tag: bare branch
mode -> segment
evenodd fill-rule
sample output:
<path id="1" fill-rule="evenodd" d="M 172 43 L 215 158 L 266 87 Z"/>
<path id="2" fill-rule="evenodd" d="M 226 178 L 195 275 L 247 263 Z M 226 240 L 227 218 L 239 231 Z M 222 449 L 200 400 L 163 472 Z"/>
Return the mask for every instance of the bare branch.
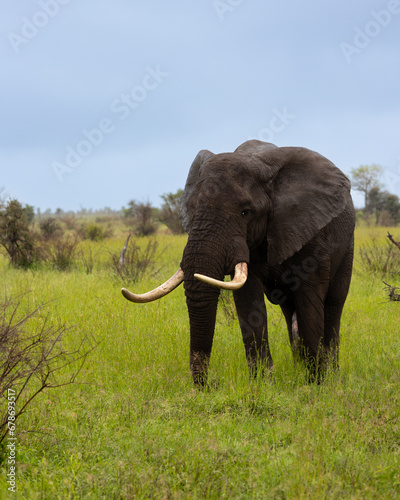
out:
<path id="1" fill-rule="evenodd" d="M 0 397 L 6 400 L 9 388 L 15 390 L 15 421 L 21 414 L 25 412 L 29 404 L 42 392 L 51 388 L 61 387 L 74 383 L 88 356 L 98 344 L 92 337 L 85 336 L 74 349 L 64 349 L 62 340 L 69 329 L 64 325 L 55 326 L 51 324 L 48 316 L 42 316 L 38 313 L 46 304 L 42 305 L 25 315 L 19 316 L 21 301 L 21 295 L 13 300 L 6 300 L 0 307 Z M 0 415 L 0 443 L 6 436 L 8 432 L 8 405 Z M 71 370 L 69 374 L 65 372 L 70 366 Z"/>
<path id="2" fill-rule="evenodd" d="M 400 242 L 395 241 L 392 235 L 388 232 L 388 235 L 387 236 L 390 241 L 400 250 Z"/>
<path id="3" fill-rule="evenodd" d="M 386 285 L 385 289 L 389 294 L 389 300 L 392 301 L 400 301 L 400 294 L 395 292 L 397 291 L 395 290 L 400 290 L 400 288 L 398 287 L 394 287 L 391 285 L 385 282 L 382 282 Z"/>
<path id="4" fill-rule="evenodd" d="M 127 249 L 130 237 L 131 237 L 131 233 L 130 232 L 121 251 L 120 256 L 119 262 L 119 266 L 122 267 L 125 265 L 125 256 Z"/>

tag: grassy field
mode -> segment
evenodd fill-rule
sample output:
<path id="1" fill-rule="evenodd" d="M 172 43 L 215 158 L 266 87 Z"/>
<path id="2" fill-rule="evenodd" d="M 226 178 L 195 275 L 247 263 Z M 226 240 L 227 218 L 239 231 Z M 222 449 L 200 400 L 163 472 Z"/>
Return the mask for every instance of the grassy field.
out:
<path id="1" fill-rule="evenodd" d="M 340 374 L 328 376 L 321 386 L 306 384 L 303 366 L 294 364 L 283 319 L 278 308 L 268 305 L 270 342 L 275 365 L 274 372 L 265 379 L 249 380 L 238 323 L 220 307 L 210 367 L 211 389 L 203 391 L 194 390 L 189 371 L 189 340 L 187 312 L 182 287 L 155 304 L 137 305 L 127 302 L 120 293 L 121 282 L 96 261 L 90 274 L 78 269 L 69 272 L 13 270 L 1 260 L 2 298 L 30 292 L 22 297 L 21 307 L 27 311 L 45 302 L 52 301 L 45 307 L 50 321 L 71 327 L 64 342 L 73 345 L 86 335 L 92 335 L 98 343 L 80 373 L 76 383 L 40 394 L 17 422 L 17 490 L 15 494 L 7 494 L 7 464 L 0 470 L 0 498 L 31 499 L 307 499 L 400 499 L 400 345 L 399 324 L 400 302 L 388 302 L 381 274 L 365 270 L 357 250 L 373 237 L 383 246 L 387 229 L 361 228 L 356 233 L 357 252 L 351 289 L 343 316 L 340 355 Z M 130 287 L 139 292 L 155 287 L 178 267 L 186 237 L 161 236 L 158 251 L 158 273 Z M 93 253 L 99 261 L 106 261 L 108 248 L 121 249 L 122 239 L 93 244 Z M 400 278 L 386 275 L 386 279 L 399 287 Z"/>

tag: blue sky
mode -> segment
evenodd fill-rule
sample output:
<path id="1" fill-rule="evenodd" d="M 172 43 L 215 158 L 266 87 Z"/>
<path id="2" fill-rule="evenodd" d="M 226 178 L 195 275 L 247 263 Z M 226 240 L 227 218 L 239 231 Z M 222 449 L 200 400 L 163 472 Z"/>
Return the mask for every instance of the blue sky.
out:
<path id="1" fill-rule="evenodd" d="M 139 2 L 124 0 L 20 0 L 16 2 L 3 2 L 0 23 L 0 53 L 2 69 L 0 83 L 0 188 L 3 193 L 41 209 L 122 208 L 132 199 L 160 204 L 160 195 L 183 188 L 191 162 L 200 149 L 209 149 L 215 153 L 230 151 L 249 138 L 258 138 L 283 146 L 304 146 L 325 155 L 346 173 L 362 164 L 376 163 L 384 167 L 383 187 L 400 196 L 400 0 L 269 2 L 262 0 L 185 1 L 181 0 Z M 355 205 L 362 206 L 363 196 L 354 192 Z"/>

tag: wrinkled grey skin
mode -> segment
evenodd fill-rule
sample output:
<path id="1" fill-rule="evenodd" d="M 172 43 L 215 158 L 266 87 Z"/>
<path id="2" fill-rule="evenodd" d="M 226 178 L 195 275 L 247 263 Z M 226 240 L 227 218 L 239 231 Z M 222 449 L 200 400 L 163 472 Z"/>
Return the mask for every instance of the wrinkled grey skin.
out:
<path id="1" fill-rule="evenodd" d="M 254 373 L 257 365 L 270 368 L 273 364 L 268 344 L 267 321 L 264 293 L 273 304 L 279 304 L 286 319 L 291 344 L 303 356 L 310 371 L 310 379 L 319 378 L 328 358 L 337 366 L 338 359 L 340 319 L 349 288 L 352 271 L 355 216 L 350 191 L 350 183 L 346 176 L 328 160 L 317 153 L 304 148 L 276 146 L 258 141 L 248 141 L 240 146 L 232 153 L 214 154 L 206 150 L 200 151 L 192 164 L 181 200 L 180 213 L 183 225 L 189 236 L 181 264 L 184 274 L 184 285 L 190 322 L 190 366 L 195 385 L 205 384 L 213 339 L 219 290 L 194 278 L 196 272 L 221 280 L 227 274 L 232 275 L 236 264 L 243 261 L 248 263 L 249 273 L 247 281 L 243 287 L 233 293 L 249 367 Z"/>

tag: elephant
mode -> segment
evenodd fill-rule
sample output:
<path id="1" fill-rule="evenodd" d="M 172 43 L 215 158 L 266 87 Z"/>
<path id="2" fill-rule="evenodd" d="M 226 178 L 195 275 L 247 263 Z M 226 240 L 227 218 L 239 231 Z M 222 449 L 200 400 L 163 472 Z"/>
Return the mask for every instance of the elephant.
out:
<path id="1" fill-rule="evenodd" d="M 220 289 L 232 290 L 250 373 L 256 374 L 257 370 L 268 371 L 273 365 L 268 341 L 267 314 L 264 294 L 271 303 L 280 306 L 286 321 L 291 347 L 305 362 L 310 380 L 322 380 L 328 364 L 338 369 L 340 320 L 351 281 L 354 247 L 355 212 L 350 192 L 350 182 L 343 172 L 324 156 L 303 147 L 282 147 L 256 140 L 250 140 L 239 146 L 234 152 L 215 154 L 207 150 L 200 151 L 192 163 L 180 201 L 180 217 L 188 237 L 179 270 L 161 286 L 144 294 L 135 294 L 124 288 L 122 292 L 125 298 L 134 302 L 147 302 L 161 298 L 183 282 L 190 323 L 190 369 L 195 386 L 205 386 L 212 347 Z M 230 281 L 224 281 L 225 275 L 230 275 Z"/>

